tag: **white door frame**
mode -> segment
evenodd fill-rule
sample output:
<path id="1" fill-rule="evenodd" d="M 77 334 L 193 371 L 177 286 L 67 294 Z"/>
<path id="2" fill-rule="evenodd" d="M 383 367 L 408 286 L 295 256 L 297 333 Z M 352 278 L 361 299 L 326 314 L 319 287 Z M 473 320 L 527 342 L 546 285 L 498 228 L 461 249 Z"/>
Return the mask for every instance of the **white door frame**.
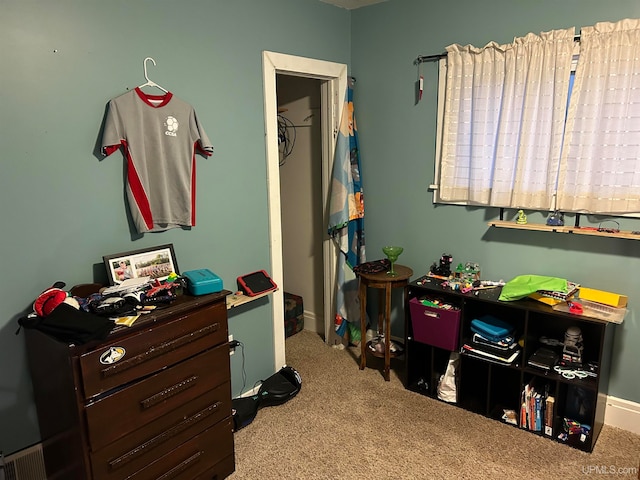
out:
<path id="1" fill-rule="evenodd" d="M 275 292 L 272 301 L 272 309 L 274 344 L 274 366 L 276 371 L 286 364 L 284 316 L 282 232 L 280 194 L 279 152 L 278 147 L 276 74 L 284 74 L 324 80 L 321 91 L 322 101 L 322 184 L 325 226 L 328 209 L 327 206 L 336 138 L 339 126 L 342 105 L 344 100 L 347 86 L 347 65 L 267 51 L 263 51 L 263 75 L 267 181 L 270 257 L 273 280 L 280 288 Z M 336 277 L 335 265 L 337 252 L 333 241 L 329 240 L 326 230 L 323 234 L 324 293 L 324 325 L 325 341 L 330 344 L 333 338 L 334 296 Z"/>

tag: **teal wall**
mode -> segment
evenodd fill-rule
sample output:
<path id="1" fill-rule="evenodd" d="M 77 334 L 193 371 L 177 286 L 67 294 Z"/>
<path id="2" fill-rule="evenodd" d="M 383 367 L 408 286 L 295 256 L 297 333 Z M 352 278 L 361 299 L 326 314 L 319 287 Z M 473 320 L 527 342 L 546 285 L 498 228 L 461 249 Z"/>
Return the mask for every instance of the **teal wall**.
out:
<path id="1" fill-rule="evenodd" d="M 539 0 L 535 2 L 492 1 L 489 5 L 467 0 L 437 4 L 419 0 L 394 0 L 349 12 L 314 0 L 110 0 L 0 0 L 0 112 L 2 234 L 0 243 L 5 280 L 0 297 L 0 450 L 10 453 L 40 440 L 22 338 L 14 335 L 20 313 L 29 309 L 35 296 L 58 279 L 73 284 L 104 279 L 102 255 L 173 242 L 180 270 L 207 267 L 221 276 L 226 287 L 234 289 L 237 275 L 269 267 L 261 52 L 267 50 L 349 64 L 357 80 L 355 95 L 367 213 L 366 219 L 368 259 L 380 258 L 382 244 L 397 243 L 406 247 L 400 261 L 421 274 L 444 252 L 452 253 L 456 261 L 472 260 L 481 264 L 484 278 L 498 279 L 528 273 L 567 277 L 586 285 L 630 295 L 631 311 L 618 329 L 610 395 L 640 403 L 640 387 L 637 383 L 635 345 L 640 343 L 639 311 L 634 297 L 639 285 L 639 243 L 632 241 L 489 229 L 486 222 L 497 217 L 498 211 L 432 205 L 427 186 L 432 181 L 435 120 L 435 64 L 423 65 L 427 85 L 423 102 L 414 106 L 415 56 L 442 52 L 450 42 L 484 44 L 491 40 L 506 42 L 525 33 L 640 16 L 638 0 Z M 197 226 L 189 231 L 175 230 L 138 237 L 129 227 L 123 191 L 123 160 L 119 152 L 101 161 L 95 150 L 107 100 L 143 83 L 142 60 L 149 55 L 158 62 L 148 70 L 151 78 L 194 106 L 216 149 L 213 158 L 198 158 Z M 231 333 L 245 344 L 246 390 L 273 370 L 272 317 L 267 299 L 230 316 Z M 242 388 L 242 354 L 231 357 L 234 395 Z M 624 220 L 621 227 L 640 231 L 640 221 Z M 396 312 L 394 330 L 400 333 L 400 312 Z"/>
<path id="2" fill-rule="evenodd" d="M 526 2 L 509 0 L 429 2 L 424 0 L 393 0 L 352 11 L 351 35 L 352 49 L 351 74 L 356 77 L 355 106 L 359 133 L 366 212 L 365 223 L 368 259 L 382 258 L 381 247 L 385 244 L 399 244 L 405 247 L 399 263 L 411 266 L 417 275 L 426 273 L 432 263 L 444 252 L 454 255 L 454 263 L 473 261 L 481 265 L 483 279 L 506 280 L 521 274 L 537 274 L 568 278 L 590 287 L 626 294 L 630 297 L 630 310 L 623 324 L 616 327 L 613 366 L 609 395 L 640 403 L 640 384 L 637 380 L 638 350 L 640 343 L 640 275 L 640 245 L 639 241 L 488 228 L 487 222 L 498 218 L 499 210 L 453 206 L 434 206 L 428 185 L 433 181 L 437 63 L 424 63 L 425 90 L 422 102 L 415 106 L 415 83 L 418 73 L 414 61 L 417 56 L 443 53 L 447 45 L 454 43 L 482 46 L 491 41 L 508 42 L 527 33 L 575 26 L 578 33 L 580 27 L 598 22 L 640 17 L 640 3 L 636 0 L 542 0 Z M 640 230 L 640 220 L 619 219 L 622 230 Z M 531 214 L 528 221 L 544 223 L 546 217 Z M 400 318 L 396 314 L 394 332 L 402 332 Z M 582 217 L 581 225 L 601 220 Z"/>
<path id="3" fill-rule="evenodd" d="M 2 212 L 1 255 L 5 280 L 0 293 L 0 450 L 7 454 L 40 440 L 22 336 L 15 336 L 18 315 L 30 307 L 36 295 L 59 279 L 71 285 L 104 279 L 103 255 L 173 242 L 180 269 L 209 268 L 219 275 L 227 288 L 234 290 L 236 276 L 260 269 L 270 270 L 269 258 L 262 72 L 262 50 L 266 50 L 350 64 L 350 12 L 313 0 L 56 0 L 0 0 L 0 142 L 1 146 L 0 201 Z M 193 105 L 215 147 L 214 157 L 197 159 L 197 226 L 189 231 L 179 229 L 140 236 L 133 234 L 127 219 L 123 189 L 123 158 L 119 152 L 101 161 L 95 151 L 106 104 L 112 98 L 144 82 L 143 59 L 151 55 L 158 66 L 149 65 L 149 77 Z M 230 320 L 231 333 L 245 344 L 246 389 L 275 372 L 271 308 L 267 300 L 234 313 Z M 242 386 L 242 355 L 232 356 L 233 394 L 239 394 Z"/>

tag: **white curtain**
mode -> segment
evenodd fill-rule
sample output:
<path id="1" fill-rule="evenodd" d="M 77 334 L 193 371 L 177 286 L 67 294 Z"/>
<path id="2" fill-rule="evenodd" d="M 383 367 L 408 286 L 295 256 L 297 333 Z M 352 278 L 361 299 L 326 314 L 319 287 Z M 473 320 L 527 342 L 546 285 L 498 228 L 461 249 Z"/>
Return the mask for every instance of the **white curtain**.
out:
<path id="1" fill-rule="evenodd" d="M 616 23 L 604 22 L 581 29 L 580 54 L 567 119 L 567 127 L 561 162 L 558 190 L 558 206 L 559 210 L 589 213 L 631 213 L 640 212 L 640 21 L 627 19 Z"/>
<path id="2" fill-rule="evenodd" d="M 483 48 L 468 46 L 452 45 L 447 48 L 447 69 L 445 107 L 443 126 L 438 201 L 504 207 L 549 209 L 552 205 L 558 173 L 574 43 L 574 27 L 516 38 L 512 44 L 500 45 L 492 42 Z"/>

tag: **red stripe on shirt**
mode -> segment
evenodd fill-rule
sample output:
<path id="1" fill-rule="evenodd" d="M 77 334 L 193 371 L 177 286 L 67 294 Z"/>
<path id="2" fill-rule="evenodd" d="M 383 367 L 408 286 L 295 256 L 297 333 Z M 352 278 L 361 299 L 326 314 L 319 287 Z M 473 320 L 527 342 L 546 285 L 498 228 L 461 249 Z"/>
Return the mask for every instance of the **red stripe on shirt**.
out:
<path id="1" fill-rule="evenodd" d="M 196 221 L 195 213 L 196 195 L 196 150 L 198 143 L 196 142 L 193 149 L 192 154 L 192 167 L 191 186 L 192 184 L 191 193 L 191 213 L 192 211 L 191 220 L 191 225 L 195 227 Z"/>
<path id="2" fill-rule="evenodd" d="M 115 144 L 117 145 L 111 145 L 103 147 L 103 152 L 102 152 L 104 156 L 108 156 L 112 154 L 112 153 L 116 151 L 120 148 L 120 144 Z"/>
<path id="3" fill-rule="evenodd" d="M 122 140 L 127 159 L 127 177 L 128 183 L 134 197 L 137 206 L 144 220 L 146 225 L 149 230 L 153 230 L 153 217 L 148 198 L 145 192 L 136 169 L 130 152 L 126 140 Z"/>

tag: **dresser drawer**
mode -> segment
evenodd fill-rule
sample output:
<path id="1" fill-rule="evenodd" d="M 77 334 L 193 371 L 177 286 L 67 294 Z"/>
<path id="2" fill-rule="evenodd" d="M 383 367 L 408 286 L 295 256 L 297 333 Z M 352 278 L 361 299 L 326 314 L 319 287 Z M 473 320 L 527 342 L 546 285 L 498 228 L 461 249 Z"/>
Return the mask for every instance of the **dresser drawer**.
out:
<path id="1" fill-rule="evenodd" d="M 232 419 L 227 419 L 184 443 L 166 455 L 149 464 L 143 469 L 131 476 L 127 477 L 127 480 L 146 480 L 150 479 L 191 480 L 197 478 L 204 473 L 216 472 L 223 460 L 233 457 L 233 447 Z M 223 477 L 230 472 L 220 472 Z M 217 478 L 212 475 L 207 478 Z M 123 477 L 113 477 L 121 479 Z"/>
<path id="2" fill-rule="evenodd" d="M 99 480 L 118 480 L 129 476 L 164 455 L 170 452 L 189 439 L 231 416 L 231 398 L 230 383 L 227 382 L 203 394 L 190 403 L 170 412 L 144 427 L 132 432 L 125 437 L 91 454 L 91 460 L 94 479 Z"/>
<path id="3" fill-rule="evenodd" d="M 80 361 L 84 398 L 88 399 L 111 389 L 128 383 L 141 377 L 147 376 L 197 353 L 227 341 L 226 305 L 222 302 L 189 312 L 171 321 L 156 325 L 151 328 L 114 341 L 81 356 Z"/>
<path id="4" fill-rule="evenodd" d="M 235 460 L 233 452 L 232 454 L 226 457 L 214 465 L 214 466 L 198 476 L 191 480 L 221 480 L 231 475 L 235 470 Z"/>
<path id="5" fill-rule="evenodd" d="M 134 431 L 193 401 L 215 387 L 229 381 L 230 374 L 228 345 L 224 344 L 207 351 L 144 379 L 126 386 L 87 405 L 85 409 L 87 422 L 87 429 L 91 450 L 96 451 L 114 441 L 121 438 Z"/>

